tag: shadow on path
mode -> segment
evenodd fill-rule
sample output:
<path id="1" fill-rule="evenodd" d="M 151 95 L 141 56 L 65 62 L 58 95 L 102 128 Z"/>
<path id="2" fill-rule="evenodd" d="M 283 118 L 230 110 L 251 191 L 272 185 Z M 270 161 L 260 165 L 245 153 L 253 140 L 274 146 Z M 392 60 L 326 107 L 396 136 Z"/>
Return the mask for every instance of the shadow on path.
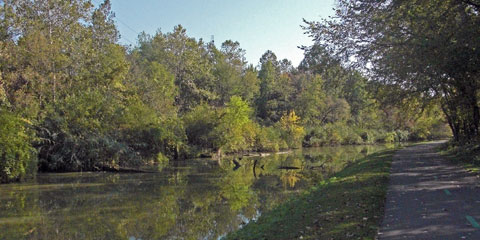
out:
<path id="1" fill-rule="evenodd" d="M 434 148 L 443 142 L 432 142 L 406 148 L 397 152 L 393 159 L 385 207 L 385 215 L 380 228 L 378 239 L 392 240 L 397 239 L 480 239 L 480 226 L 475 223 L 480 223 L 480 178 L 474 174 L 468 173 L 460 166 L 452 165 L 435 152 Z"/>

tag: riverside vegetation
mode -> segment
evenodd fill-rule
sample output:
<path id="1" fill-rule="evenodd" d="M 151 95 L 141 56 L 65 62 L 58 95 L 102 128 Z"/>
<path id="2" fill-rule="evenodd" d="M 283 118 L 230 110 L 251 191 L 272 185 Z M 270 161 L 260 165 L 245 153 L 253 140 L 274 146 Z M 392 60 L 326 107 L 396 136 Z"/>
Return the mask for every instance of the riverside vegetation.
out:
<path id="1" fill-rule="evenodd" d="M 343 66 L 363 70 L 372 82 L 380 89 L 377 94 L 389 93 L 388 99 L 408 104 L 408 99 L 421 104 L 416 106 L 427 106 L 433 103 L 440 108 L 447 121 L 454 138 L 444 148 L 453 161 L 466 163 L 471 170 L 478 172 L 479 160 L 479 130 L 480 120 L 479 105 L 480 73 L 479 69 L 480 57 L 480 2 L 476 0 L 379 1 L 357 0 L 336 0 L 335 16 L 321 21 L 305 21 L 305 29 L 315 40 L 314 46 L 306 48 L 306 57 L 310 51 L 327 52 L 341 59 Z M 275 210 L 264 215 L 255 223 L 250 224 L 241 230 L 229 235 L 229 239 L 270 239 L 272 235 L 276 239 L 291 239 L 295 238 L 312 239 L 374 239 L 379 225 L 378 214 L 382 214 L 386 183 L 391 153 L 381 153 L 368 157 L 339 173 L 338 178 L 325 182 L 304 195 L 279 206 Z M 426 123 L 418 119 L 413 126 L 422 126 Z M 410 111 L 404 111 L 401 115 L 408 115 Z"/>
<path id="2" fill-rule="evenodd" d="M 375 58 L 373 70 L 384 69 L 372 75 L 345 64 L 344 59 L 324 38 L 335 44 L 344 30 L 362 38 L 364 30 L 346 29 L 350 24 L 331 22 L 332 26 L 311 22 L 305 27 L 316 39 L 314 46 L 304 47 L 306 57 L 297 68 L 287 59 L 278 59 L 272 51 L 266 51 L 256 66 L 247 63 L 239 42 L 228 40 L 219 45 L 190 37 L 181 25 L 166 33 L 159 31 L 155 35 L 140 34 L 136 46 L 123 46 L 118 43 L 119 36 L 109 0 L 96 7 L 88 0 L 4 0 L 0 6 L 0 183 L 24 179 L 39 170 L 56 172 L 112 170 L 215 153 L 219 155 L 255 151 L 274 151 L 303 147 L 348 144 L 366 144 L 435 138 L 449 136 L 448 123 L 456 139 L 472 139 L 479 127 L 472 123 L 478 116 L 477 100 L 462 98 L 475 96 L 461 91 L 478 91 L 471 69 L 479 65 L 474 61 L 463 69 L 443 68 L 448 63 L 441 60 L 462 61 L 466 59 L 452 58 L 458 50 L 455 45 L 439 55 L 420 55 L 430 59 L 415 58 L 418 52 L 428 52 L 430 43 L 436 43 L 435 32 L 425 30 L 424 19 L 407 18 L 414 24 L 399 24 L 402 8 L 388 21 L 378 23 L 412 27 L 408 30 L 421 34 L 424 44 L 416 44 L 417 48 L 402 48 L 394 41 L 408 41 L 382 32 L 386 25 L 371 24 L 377 37 L 363 47 L 391 44 L 400 48 L 374 52 L 385 58 Z M 475 4 L 459 3 L 456 9 L 448 8 L 449 4 L 455 5 L 456 1 L 441 1 L 441 10 L 449 14 L 447 19 L 422 5 L 413 9 L 415 14 L 433 14 L 446 31 L 478 31 L 478 9 Z M 470 35 L 457 35 L 466 53 L 477 46 Z M 347 11 L 338 13 L 346 20 L 369 17 L 369 11 L 359 16 Z M 400 68 L 418 64 L 423 68 L 433 70 L 420 74 L 409 74 L 417 69 Z M 461 6 L 470 7 L 453 26 L 448 18 L 455 18 Z M 388 3 L 377 10 L 365 8 L 381 18 L 388 10 Z M 356 60 L 372 63 L 364 58 L 371 52 L 358 50 Z M 348 47 L 348 42 L 338 41 L 338 47 Z M 438 80 L 442 83 L 438 88 L 429 88 Z M 472 27 L 455 27 L 464 21 Z M 424 66 L 436 58 L 434 67 Z M 462 84 L 471 82 L 476 85 L 465 88 Z M 409 57 L 401 58 L 397 50 Z M 459 108 L 453 108 L 458 101 L 462 103 Z M 417 79 L 428 79 L 428 84 L 423 82 Z M 363 28 L 371 27 L 367 21 Z"/>

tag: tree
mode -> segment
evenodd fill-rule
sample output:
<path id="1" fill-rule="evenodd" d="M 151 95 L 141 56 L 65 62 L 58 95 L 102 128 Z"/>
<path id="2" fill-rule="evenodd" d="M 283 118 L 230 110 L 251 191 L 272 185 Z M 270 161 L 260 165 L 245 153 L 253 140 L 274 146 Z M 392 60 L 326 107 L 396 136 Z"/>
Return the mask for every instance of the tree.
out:
<path id="1" fill-rule="evenodd" d="M 276 60 L 275 54 L 271 51 L 267 51 L 260 60 L 261 66 L 258 76 L 260 83 L 260 90 L 259 95 L 256 101 L 257 109 L 257 116 L 267 125 L 271 125 L 279 120 L 284 112 L 291 109 L 290 102 L 293 90 L 292 86 L 292 82 L 289 74 L 280 72 L 279 64 Z"/>
<path id="2" fill-rule="evenodd" d="M 176 103 L 182 113 L 192 109 L 202 101 L 211 102 L 219 98 L 214 91 L 215 87 L 215 82 L 212 73 L 213 65 L 212 61 L 208 56 L 208 51 L 207 46 L 201 39 L 198 41 L 190 37 L 186 33 L 186 29 L 179 25 L 174 28 L 173 32 L 164 34 L 160 31 L 152 37 L 145 34 L 139 35 L 139 46 L 133 51 L 138 53 L 142 58 L 151 61 L 155 61 L 165 66 L 175 77 L 175 83 L 179 90 L 179 95 L 176 99 Z"/>
<path id="3" fill-rule="evenodd" d="M 254 103 L 254 101 L 258 96 L 260 90 L 259 81 L 258 76 L 257 78 L 258 73 L 251 64 L 244 72 L 243 76 L 237 91 L 235 91 L 235 95 L 241 96 L 243 100 L 244 99 L 249 102 L 252 107 Z"/>
<path id="4" fill-rule="evenodd" d="M 303 138 L 305 133 L 304 129 L 300 124 L 300 118 L 295 114 L 295 110 L 284 114 L 281 118 L 279 122 L 277 123 L 282 133 L 282 137 L 290 148 L 297 148 L 301 147 Z"/>
<path id="5" fill-rule="evenodd" d="M 26 127 L 27 122 L 2 108 L 0 108 L 0 183 L 4 183 L 21 179 L 28 175 L 35 174 L 36 169 L 36 152 L 31 144 L 33 140 L 31 136 L 32 134 Z"/>
<path id="6" fill-rule="evenodd" d="M 314 44 L 313 46 L 309 47 L 301 47 L 305 52 L 304 57 L 299 66 L 299 70 L 303 72 L 320 75 L 324 80 L 324 89 L 327 94 L 331 96 L 341 97 L 344 92 L 343 86 L 346 86 L 346 82 L 352 72 L 343 67 L 339 58 L 334 56 L 328 51 L 328 50 L 318 44 Z"/>
<path id="7" fill-rule="evenodd" d="M 478 65 L 480 61 L 480 42 L 475 39 L 480 33 L 479 5 L 472 1 L 441 0 L 417 1 L 376 1 L 358 0 L 352 1 L 338 0 L 335 18 L 321 22 L 307 22 L 306 31 L 313 35 L 317 45 L 320 45 L 340 56 L 343 60 L 368 72 L 374 81 L 400 86 L 407 95 L 418 93 L 425 102 L 437 98 L 441 99 L 443 111 L 448 121 L 456 141 L 472 141 L 478 138 L 480 116 L 478 104 L 479 76 Z"/>
<path id="8" fill-rule="evenodd" d="M 97 47 L 101 49 L 105 44 L 112 44 L 117 42 L 119 38 L 119 33 L 115 25 L 114 20 L 115 14 L 112 12 L 110 0 L 106 0 L 101 4 L 100 4 L 99 8 L 94 10 L 92 16 L 92 23 L 91 27 L 93 43 L 98 45 Z"/>
<path id="9" fill-rule="evenodd" d="M 237 96 L 232 96 L 222 113 L 220 119 L 218 126 L 215 128 L 214 133 L 217 137 L 217 141 L 216 145 L 217 149 L 227 152 L 235 152 L 248 149 L 253 146 L 255 139 L 255 131 L 253 123 L 250 117 L 251 117 L 253 111 L 244 100 Z"/>
<path id="10" fill-rule="evenodd" d="M 326 95 L 323 86 L 324 82 L 322 78 L 318 75 L 302 74 L 304 75 L 298 76 L 299 85 L 297 91 L 297 98 L 295 102 L 295 108 L 297 112 L 306 126 L 317 126 L 321 125 L 321 115 L 325 108 Z"/>
<path id="11" fill-rule="evenodd" d="M 239 47 L 239 43 L 228 40 L 221 44 L 222 46 L 219 52 L 214 46 L 210 46 L 210 51 L 212 52 L 214 59 L 214 67 L 213 74 L 215 77 L 216 84 L 215 91 L 218 95 L 217 105 L 222 106 L 229 100 L 231 96 L 243 93 L 242 84 L 242 74 L 245 63 L 244 50 Z"/>

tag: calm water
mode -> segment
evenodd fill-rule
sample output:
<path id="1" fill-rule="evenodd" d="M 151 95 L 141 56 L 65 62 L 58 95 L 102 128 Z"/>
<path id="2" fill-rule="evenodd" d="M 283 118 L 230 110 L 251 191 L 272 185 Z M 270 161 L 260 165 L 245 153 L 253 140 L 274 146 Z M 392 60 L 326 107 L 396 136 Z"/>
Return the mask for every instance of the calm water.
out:
<path id="1" fill-rule="evenodd" d="M 241 166 L 237 168 L 230 158 L 219 162 L 208 159 L 201 159 L 173 162 L 159 167 L 155 173 L 89 173 L 39 174 L 35 181 L 19 184 L 0 185 L 0 239 L 177 239 L 217 239 L 229 232 L 234 231 L 295 194 L 340 170 L 348 163 L 385 148 L 387 146 L 350 146 L 305 149 L 286 154 L 277 154 L 265 157 L 251 157 L 240 159 Z"/>

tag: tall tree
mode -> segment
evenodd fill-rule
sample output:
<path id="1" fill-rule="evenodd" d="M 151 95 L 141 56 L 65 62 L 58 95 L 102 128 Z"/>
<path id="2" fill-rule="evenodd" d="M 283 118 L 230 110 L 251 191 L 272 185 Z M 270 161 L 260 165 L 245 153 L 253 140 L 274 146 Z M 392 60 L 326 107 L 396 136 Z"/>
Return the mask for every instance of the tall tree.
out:
<path id="1" fill-rule="evenodd" d="M 139 47 L 134 51 L 138 51 L 141 56 L 149 61 L 155 61 L 167 67 L 168 71 L 174 74 L 175 78 L 175 83 L 179 89 L 179 95 L 176 100 L 177 104 L 182 112 L 184 112 L 191 109 L 202 101 L 212 102 L 219 97 L 213 91 L 215 84 L 212 74 L 213 64 L 211 60 L 208 56 L 208 51 L 207 46 L 201 39 L 198 41 L 193 38 L 187 36 L 186 29 L 179 25 L 174 28 L 173 32 L 164 34 L 159 31 L 153 37 L 143 34 L 139 36 Z"/>
<path id="2" fill-rule="evenodd" d="M 479 132 L 480 116 L 478 102 L 480 72 L 478 67 L 480 60 L 480 43 L 478 39 L 480 32 L 480 21 L 478 1 L 438 0 L 389 1 L 347 0 L 338 0 L 336 15 L 333 19 L 320 22 L 307 22 L 306 30 L 313 35 L 316 42 L 341 57 L 346 62 L 350 62 L 368 72 L 371 78 L 382 83 L 400 86 L 404 91 L 412 94 L 419 93 L 424 100 L 438 98 L 442 99 L 442 107 L 456 141 L 471 141 L 477 139 Z"/>

